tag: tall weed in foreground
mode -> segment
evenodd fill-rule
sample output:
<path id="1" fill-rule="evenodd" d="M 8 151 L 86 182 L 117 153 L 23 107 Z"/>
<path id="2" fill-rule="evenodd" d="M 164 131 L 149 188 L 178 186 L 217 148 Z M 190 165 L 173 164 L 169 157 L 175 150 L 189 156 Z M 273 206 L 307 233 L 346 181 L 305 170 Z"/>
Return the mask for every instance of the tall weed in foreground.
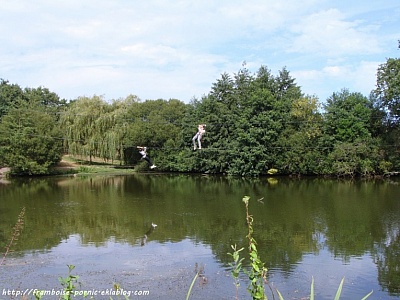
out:
<path id="1" fill-rule="evenodd" d="M 68 269 L 68 276 L 66 277 L 59 277 L 58 279 L 63 288 L 63 290 L 62 295 L 57 299 L 62 300 L 72 300 L 76 290 L 76 288 L 75 284 L 78 283 L 79 276 L 70 274 L 75 267 L 74 265 L 67 265 Z M 38 300 L 42 299 L 45 295 L 47 295 L 48 291 L 42 290 L 36 290 L 34 293 L 35 299 Z"/>
<path id="2" fill-rule="evenodd" d="M 75 267 L 74 265 L 67 265 L 69 270 L 68 272 L 68 276 L 66 277 L 59 277 L 59 281 L 63 287 L 64 289 L 64 294 L 62 297 L 63 300 L 71 300 L 73 295 L 76 288 L 75 283 L 78 283 L 79 276 L 70 274 Z"/>
<path id="3" fill-rule="evenodd" d="M 234 283 L 236 288 L 236 299 L 240 299 L 238 297 L 238 293 L 240 284 L 239 279 L 239 275 L 242 268 L 242 262 L 245 258 L 240 258 L 240 252 L 244 250 L 244 248 L 239 249 L 238 250 L 236 244 L 235 246 L 231 245 L 231 247 L 234 252 L 232 253 L 228 253 L 228 255 L 232 256 L 234 262 L 229 264 L 232 268 L 231 274 L 234 279 Z"/>
<path id="4" fill-rule="evenodd" d="M 256 240 L 252 237 L 253 231 L 253 217 L 249 213 L 249 209 L 248 209 L 250 197 L 246 196 L 243 199 L 246 209 L 246 218 L 248 229 L 248 234 L 247 236 L 249 244 L 249 253 L 251 266 L 250 270 L 244 272 L 249 276 L 250 282 L 248 290 L 251 295 L 253 299 L 268 299 L 265 293 L 264 287 L 264 283 L 267 283 L 266 277 L 267 273 L 267 268 L 265 267 L 258 254 L 257 246 Z"/>
<path id="5" fill-rule="evenodd" d="M 20 235 L 24 225 L 25 207 L 23 207 L 19 215 L 16 223 L 14 227 L 13 228 L 13 232 L 11 238 L 9 242 L 5 248 L 5 251 L 3 255 L 2 259 L 0 263 L 0 266 L 3 265 L 7 256 L 11 251 L 12 246 L 15 245 L 15 244 L 18 239 L 18 238 Z"/>
<path id="6" fill-rule="evenodd" d="M 249 204 L 250 196 L 244 196 L 242 200 L 245 204 L 246 212 L 246 218 L 248 229 L 248 233 L 247 237 L 249 242 L 250 270 L 243 269 L 244 273 L 248 275 L 250 282 L 248 290 L 254 300 L 268 300 L 264 289 L 265 283 L 270 288 L 272 295 L 272 299 L 275 299 L 274 293 L 266 278 L 267 270 L 260 258 L 258 254 L 256 240 L 252 237 L 253 231 L 253 217 L 249 213 Z M 238 300 L 239 275 L 242 269 L 242 262 L 244 258 L 240 258 L 240 252 L 245 248 L 237 249 L 237 245 L 230 245 L 234 253 L 227 253 L 232 257 L 234 262 L 229 265 L 232 267 L 231 273 L 235 283 L 236 289 L 236 299 Z M 341 295 L 342 289 L 344 282 L 344 277 L 340 283 L 335 296 L 334 300 L 339 300 Z M 310 294 L 309 300 L 314 300 L 314 278 L 312 278 Z M 277 290 L 276 290 L 279 300 L 284 300 L 282 294 Z M 360 300 L 366 300 L 373 292 L 373 290 L 365 296 Z"/>

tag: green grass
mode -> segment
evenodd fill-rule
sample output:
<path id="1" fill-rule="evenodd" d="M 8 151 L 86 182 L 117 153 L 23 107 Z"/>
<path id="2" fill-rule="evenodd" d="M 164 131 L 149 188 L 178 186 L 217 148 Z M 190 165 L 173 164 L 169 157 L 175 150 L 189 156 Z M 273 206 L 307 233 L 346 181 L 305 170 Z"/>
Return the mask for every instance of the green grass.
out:
<path id="1" fill-rule="evenodd" d="M 127 175 L 132 174 L 136 172 L 136 168 L 124 166 L 121 166 L 119 161 L 114 161 L 114 163 L 106 162 L 94 158 L 92 162 L 82 158 L 76 158 L 65 155 L 62 160 L 65 164 L 62 166 L 57 166 L 52 169 L 50 175 L 67 175 L 74 174 L 77 176 L 95 175 L 99 174 L 112 175 Z"/>

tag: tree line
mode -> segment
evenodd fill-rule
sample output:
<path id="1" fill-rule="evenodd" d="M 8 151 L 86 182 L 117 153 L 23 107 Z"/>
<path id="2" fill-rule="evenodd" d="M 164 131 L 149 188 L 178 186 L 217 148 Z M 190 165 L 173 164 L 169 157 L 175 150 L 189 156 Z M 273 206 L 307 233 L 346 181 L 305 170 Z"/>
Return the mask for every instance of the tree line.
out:
<path id="1" fill-rule="evenodd" d="M 64 154 L 77 155 L 130 165 L 141 163 L 136 146 L 147 146 L 148 153 L 161 171 L 172 172 L 196 172 L 242 176 L 259 176 L 271 173 L 283 174 L 345 176 L 369 176 L 390 174 L 400 170 L 400 60 L 391 58 L 378 67 L 376 88 L 367 97 L 358 92 L 352 92 L 347 89 L 335 92 L 322 104 L 316 96 L 305 95 L 287 69 L 283 68 L 275 75 L 264 65 L 252 74 L 245 66 L 234 74 L 223 73 L 212 85 L 209 93 L 199 98 L 194 98 L 187 104 L 177 99 L 142 100 L 134 95 L 108 101 L 101 96 L 83 97 L 68 101 L 45 88 L 22 88 L 3 79 L 0 83 L 0 166 L 10 166 L 14 175 L 33 175 L 48 174 L 50 169 L 59 162 Z M 194 151 L 192 143 L 198 124 L 206 124 L 206 132 L 202 138 L 203 149 Z"/>

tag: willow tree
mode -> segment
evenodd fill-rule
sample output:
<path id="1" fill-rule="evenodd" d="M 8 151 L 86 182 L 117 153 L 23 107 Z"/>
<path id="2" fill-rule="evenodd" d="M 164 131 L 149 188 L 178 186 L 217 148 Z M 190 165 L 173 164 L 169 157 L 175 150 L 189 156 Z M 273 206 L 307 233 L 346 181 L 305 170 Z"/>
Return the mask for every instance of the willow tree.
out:
<path id="1" fill-rule="evenodd" d="M 115 160 L 114 159 L 124 160 L 124 149 L 128 133 L 129 124 L 132 122 L 129 112 L 129 108 L 140 101 L 138 97 L 133 95 L 130 95 L 124 99 L 114 100 L 111 105 L 109 111 L 101 116 L 98 120 L 97 126 L 103 137 L 100 142 L 101 146 L 99 148 L 99 156 L 105 159 Z"/>
<path id="2" fill-rule="evenodd" d="M 60 121 L 61 125 L 64 130 L 64 144 L 69 153 L 73 155 L 78 155 L 88 157 L 90 162 L 92 162 L 93 157 L 100 157 L 105 159 L 112 158 L 109 151 L 110 147 L 109 143 L 112 129 L 116 119 L 110 113 L 112 109 L 110 105 L 99 96 L 92 97 L 81 97 L 72 103 L 67 110 L 63 113 Z"/>

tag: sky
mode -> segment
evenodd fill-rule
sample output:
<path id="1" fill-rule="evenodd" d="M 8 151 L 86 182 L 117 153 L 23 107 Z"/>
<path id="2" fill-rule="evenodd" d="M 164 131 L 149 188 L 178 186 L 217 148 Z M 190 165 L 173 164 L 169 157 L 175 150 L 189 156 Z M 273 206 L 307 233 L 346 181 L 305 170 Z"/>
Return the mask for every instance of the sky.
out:
<path id="1" fill-rule="evenodd" d="M 399 58 L 398 41 L 400 37 L 400 0 L 367 1 L 363 0 L 280 0 L 228 0 L 67 0 L 0 0 L 0 78 L 24 88 L 44 87 L 55 93 L 61 98 L 71 100 L 83 96 L 103 96 L 105 100 L 121 99 L 134 94 L 142 100 L 178 99 L 186 103 L 208 94 L 224 72 L 234 76 L 244 66 L 253 74 L 262 66 L 266 66 L 275 77 L 285 67 L 305 95 L 316 96 L 322 103 L 334 93 L 346 88 L 351 92 L 359 92 L 367 96 L 375 88 L 377 68 L 389 58 Z"/>

